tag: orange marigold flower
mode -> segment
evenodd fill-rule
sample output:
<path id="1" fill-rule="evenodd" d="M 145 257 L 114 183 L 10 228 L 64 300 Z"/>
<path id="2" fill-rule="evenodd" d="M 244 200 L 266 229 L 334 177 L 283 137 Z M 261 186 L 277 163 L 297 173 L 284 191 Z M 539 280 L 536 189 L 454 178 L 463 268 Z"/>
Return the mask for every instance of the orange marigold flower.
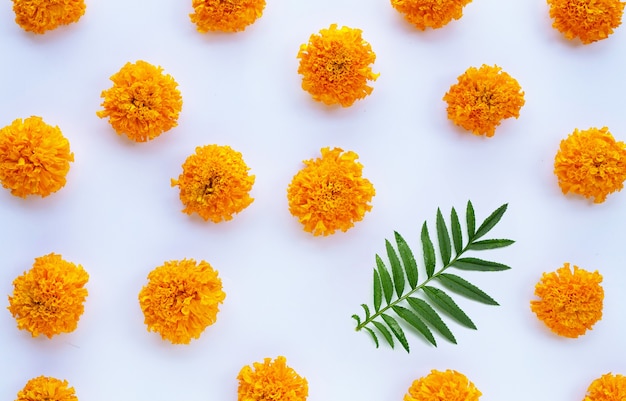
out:
<path id="1" fill-rule="evenodd" d="M 233 150 L 230 146 L 208 145 L 195 148 L 195 154 L 188 157 L 182 165 L 183 171 L 177 179 L 171 179 L 171 185 L 180 187 L 180 199 L 184 206 L 183 212 L 190 215 L 195 212 L 205 220 L 210 220 L 216 223 L 231 220 L 234 214 L 239 213 L 253 202 L 254 198 L 250 197 L 249 193 L 255 181 L 255 176 L 248 173 L 249 168 L 245 163 L 240 152 Z"/>
<path id="2" fill-rule="evenodd" d="M 525 103 L 524 94 L 518 82 L 498 66 L 489 66 L 483 64 L 480 68 L 470 67 L 458 78 L 458 82 L 452 86 L 442 99 L 448 103 L 447 110 L 448 118 L 455 124 L 477 135 L 493 136 L 496 128 L 500 124 L 501 120 L 512 117 L 518 118 L 520 110 Z"/>
<path id="3" fill-rule="evenodd" d="M 567 39 L 571 40 L 577 38 L 584 44 L 588 44 L 600 40 L 606 39 L 620 25 L 626 3 L 619 0 L 546 0 L 550 8 L 549 12 L 550 16 L 553 20 L 552 26 L 564 35 Z"/>
<path id="4" fill-rule="evenodd" d="M 218 307 L 224 300 L 226 296 L 222 289 L 222 283 L 216 270 L 208 263 L 204 261 L 197 262 L 192 259 L 184 259 L 179 261 L 169 261 L 151 271 L 148 276 L 148 284 L 142 288 L 139 294 L 139 302 L 145 318 L 144 322 L 148 330 L 159 333 L 164 340 L 168 340 L 174 344 L 188 344 L 193 339 L 197 339 L 207 327 L 215 323 L 217 319 Z"/>
<path id="5" fill-rule="evenodd" d="M 195 23 L 199 32 L 204 33 L 211 31 L 236 32 L 244 30 L 262 16 L 266 4 L 265 0 L 193 0 L 192 5 L 195 12 L 190 15 L 191 22 Z"/>
<path id="6" fill-rule="evenodd" d="M 461 19 L 463 8 L 473 0 L 391 0 L 392 6 L 399 12 L 403 14 L 406 20 L 421 30 L 425 30 L 427 27 L 435 29 L 443 27 L 454 19 L 456 20 Z"/>
<path id="7" fill-rule="evenodd" d="M 39 376 L 28 381 L 23 389 L 18 392 L 16 401 L 78 401 L 74 388 L 69 386 L 68 380 L 60 380 L 53 377 Z"/>
<path id="8" fill-rule="evenodd" d="M 13 0 L 13 9 L 16 16 L 15 21 L 19 25 L 26 31 L 33 32 L 37 34 L 44 34 L 46 31 L 55 29 L 61 25 L 67 25 L 78 21 L 84 15 L 86 7 L 84 0 Z"/>
<path id="9" fill-rule="evenodd" d="M 372 72 L 370 64 L 374 63 L 376 56 L 372 49 L 370 44 L 362 39 L 361 30 L 346 27 L 338 28 L 336 24 L 332 24 L 329 28 L 320 30 L 319 34 L 311 35 L 308 44 L 301 44 L 297 57 L 300 59 L 298 73 L 303 75 L 302 88 L 311 94 L 314 100 L 330 105 L 339 104 L 344 107 L 351 106 L 356 100 L 364 98 L 374 90 L 368 84 L 369 80 L 375 81 L 379 75 Z"/>
<path id="10" fill-rule="evenodd" d="M 370 211 L 372 207 L 370 203 L 375 194 L 375 190 L 371 182 L 362 176 L 362 165 L 355 160 L 359 157 L 355 152 L 349 151 L 345 152 L 339 148 L 330 149 L 326 147 L 321 150 L 321 158 L 302 161 L 306 165 L 293 178 L 288 187 L 287 194 L 290 213 L 297 217 L 304 226 L 304 230 L 312 233 L 316 236 L 333 234 L 337 230 L 346 231 L 354 226 L 354 222 L 362 220 L 366 212 Z"/>
<path id="11" fill-rule="evenodd" d="M 108 117 L 111 125 L 118 134 L 124 134 L 129 138 L 137 142 L 145 142 L 154 138 L 176 126 L 178 118 L 182 108 L 182 96 L 173 77 L 168 74 L 163 74 L 163 67 L 155 66 L 143 60 L 139 60 L 135 63 L 128 62 L 116 73 L 110 77 L 114 85 L 107 90 L 102 91 L 101 96 L 104 100 L 102 104 L 104 110 L 98 111 L 97 115 L 101 118 Z"/>
<path id="12" fill-rule="evenodd" d="M 408 390 L 408 392 L 404 397 L 404 401 L 434 401 L 438 400 L 453 401 L 477 401 L 482 394 L 470 380 L 464 374 L 449 369 L 444 372 L 433 370 L 426 376 L 414 381 Z"/>
<path id="13" fill-rule="evenodd" d="M 615 375 L 608 373 L 596 379 L 590 384 L 587 390 L 587 393 L 583 401 L 621 401 L 626 400 L 626 377 L 620 374 Z"/>
<path id="14" fill-rule="evenodd" d="M 44 198 L 65 186 L 66 182 L 66 176 L 69 171 L 70 163 L 74 161 L 74 156 L 70 149 L 70 145 L 68 139 L 64 137 L 59 127 L 46 124 L 41 117 L 32 116 L 23 120 L 19 119 L 14 120 L 12 124 L 0 129 L 0 181 L 4 187 L 10 190 L 13 195 L 24 198 L 30 195 L 38 195 Z"/>
<path id="15" fill-rule="evenodd" d="M 577 129 L 565 139 L 560 142 L 560 147 L 555 157 L 554 168 L 554 173 L 557 177 L 559 185 L 564 195 L 570 192 L 589 198 L 593 197 L 595 203 L 603 203 L 608 195 L 623 188 L 623 184 L 626 179 L 626 144 L 613 138 L 607 127 L 599 129 L 595 128 L 580 131 Z"/>
<path id="16" fill-rule="evenodd" d="M 563 337 L 575 338 L 583 334 L 602 318 L 604 291 L 601 285 L 602 277 L 597 271 L 589 272 L 574 265 L 572 273 L 568 262 L 554 272 L 543 273 L 541 280 L 535 285 L 535 294 L 540 300 L 530 300 L 531 309 L 544 324 L 553 332 Z"/>
<path id="17" fill-rule="evenodd" d="M 292 368 L 286 365 L 286 358 L 283 356 L 279 356 L 273 361 L 269 358 L 265 358 L 263 363 L 254 362 L 253 367 L 249 366 L 244 366 L 240 371 L 237 378 L 239 382 L 238 393 L 238 401 L 261 401 L 265 400 L 296 401 L 303 401 L 307 399 L 308 395 L 308 383 L 306 379 L 302 377 Z"/>
<path id="18" fill-rule="evenodd" d="M 9 301 L 8 309 L 16 320 L 18 329 L 29 331 L 33 337 L 43 334 L 50 338 L 56 334 L 73 332 L 76 328 L 79 320 L 84 311 L 84 302 L 88 294 L 87 288 L 83 288 L 88 281 L 89 276 L 82 266 L 63 260 L 61 255 L 52 253 L 36 258 L 31 269 L 15 279 L 13 283 L 14 288 L 13 295 L 8 297 Z"/>

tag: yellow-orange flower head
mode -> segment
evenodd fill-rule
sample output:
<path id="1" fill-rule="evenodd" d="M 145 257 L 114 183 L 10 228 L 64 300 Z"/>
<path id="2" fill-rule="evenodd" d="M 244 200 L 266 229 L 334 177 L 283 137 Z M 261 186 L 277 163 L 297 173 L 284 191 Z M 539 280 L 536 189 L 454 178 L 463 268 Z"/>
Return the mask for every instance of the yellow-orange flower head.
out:
<path id="1" fill-rule="evenodd" d="M 60 380 L 53 377 L 39 376 L 28 381 L 23 389 L 18 392 L 16 401 L 78 401 L 74 388 L 69 386 L 68 380 Z"/>
<path id="2" fill-rule="evenodd" d="M 421 30 L 428 28 L 436 29 L 444 26 L 454 19 L 455 20 L 461 19 L 463 8 L 473 0 L 391 0 L 392 6 L 403 15 L 406 20 Z"/>
<path id="3" fill-rule="evenodd" d="M 15 20 L 24 30 L 38 34 L 43 34 L 47 31 L 55 29 L 62 25 L 67 25 L 78 21 L 84 15 L 86 7 L 84 0 L 13 0 L 13 9 L 16 16 Z"/>
<path id="4" fill-rule="evenodd" d="M 195 212 L 206 221 L 210 220 L 216 223 L 233 219 L 234 214 L 239 213 L 252 203 L 254 199 L 249 194 L 255 181 L 255 175 L 249 175 L 249 168 L 245 163 L 240 152 L 233 150 L 230 146 L 208 145 L 195 148 L 195 153 L 187 158 L 182 166 L 183 171 L 177 179 L 171 179 L 171 186 L 179 186 L 180 192 L 179 197 L 184 206 L 183 212 L 190 215 Z"/>
<path id="5" fill-rule="evenodd" d="M 560 142 L 560 147 L 555 157 L 554 171 L 563 194 L 572 193 L 581 195 L 587 198 L 593 198 L 594 203 L 603 203 L 608 195 L 623 188 L 623 184 L 626 179 L 626 144 L 613 138 L 607 127 L 599 129 L 595 128 L 580 131 L 577 129 L 565 139 Z"/>
<path id="6" fill-rule="evenodd" d="M 42 334 L 50 338 L 56 334 L 73 332 L 76 328 L 79 320 L 84 311 L 84 302 L 88 294 L 87 288 L 83 288 L 88 281 L 89 276 L 82 266 L 63 260 L 61 255 L 52 253 L 36 258 L 32 268 L 13 281 L 13 295 L 8 297 L 9 301 L 8 309 L 16 320 L 18 329 L 29 331 L 34 338 Z"/>
<path id="7" fill-rule="evenodd" d="M 433 370 L 427 375 L 414 381 L 410 387 L 407 394 L 404 397 L 404 401 L 436 401 L 440 400 L 451 401 L 477 401 L 482 394 L 470 380 L 463 374 L 449 369 L 444 372 Z"/>
<path id="8" fill-rule="evenodd" d="M 507 73 L 497 66 L 489 66 L 483 64 L 480 68 L 470 67 L 458 78 L 458 82 L 452 86 L 442 99 L 447 102 L 447 116 L 455 124 L 477 135 L 485 135 L 491 138 L 495 133 L 495 128 L 500 125 L 501 120 L 512 117 L 518 118 L 522 107 L 525 103 L 524 94 L 519 83 Z"/>
<path id="9" fill-rule="evenodd" d="M 591 383 L 587 390 L 587 393 L 583 401 L 621 401 L 626 400 L 626 376 L 619 374 L 614 375 L 610 373 L 608 373 L 596 379 Z"/>
<path id="10" fill-rule="evenodd" d="M 195 23 L 199 32 L 204 33 L 211 31 L 232 32 L 236 32 L 244 30 L 262 16 L 266 4 L 265 0 L 192 0 L 192 5 L 195 12 L 190 15 L 191 22 Z"/>
<path id="11" fill-rule="evenodd" d="M 588 44 L 605 39 L 614 32 L 614 29 L 620 26 L 624 10 L 626 3 L 619 0 L 546 0 L 550 7 L 549 12 L 550 16 L 553 20 L 552 26 L 564 35 L 567 39 L 571 40 L 577 38 L 584 44 Z"/>
<path id="12" fill-rule="evenodd" d="M 33 116 L 23 120 L 18 118 L 9 125 L 0 129 L 0 182 L 4 188 L 9 189 L 13 195 L 24 198 L 30 195 L 38 195 L 44 198 L 65 186 L 66 182 L 66 176 L 69 171 L 70 163 L 74 161 L 74 156 L 70 149 L 70 143 L 63 135 L 60 129 L 46 124 L 41 117 Z"/>
<path id="13" fill-rule="evenodd" d="M 239 382 L 237 401 L 261 401 L 265 400 L 288 401 L 305 401 L 308 396 L 308 384 L 306 379 L 302 377 L 292 368 L 287 365 L 285 356 L 278 356 L 273 362 L 270 358 L 265 358 L 263 363 L 254 362 L 252 366 L 244 366 L 240 371 L 237 378 Z"/>
<path id="14" fill-rule="evenodd" d="M 300 59 L 298 73 L 302 75 L 302 88 L 311 94 L 314 100 L 330 105 L 339 104 L 344 107 L 349 107 L 357 100 L 364 98 L 372 92 L 373 88 L 368 85 L 368 81 L 375 81 L 379 75 L 372 72 L 371 65 L 377 59 L 370 44 L 362 39 L 362 31 L 358 29 L 343 27 L 339 29 L 336 24 L 332 24 L 329 28 L 320 30 L 319 34 L 311 35 L 308 43 L 301 45 L 297 57 Z"/>
<path id="15" fill-rule="evenodd" d="M 222 283 L 216 270 L 208 263 L 204 261 L 197 262 L 192 259 L 185 259 L 178 261 L 169 261 L 151 271 L 148 276 L 148 284 L 143 287 L 139 294 L 139 302 L 145 318 L 144 322 L 147 326 L 148 331 L 159 333 L 164 340 L 168 340 L 174 344 L 188 344 L 193 339 L 197 339 L 207 327 L 215 323 L 217 319 L 218 307 L 224 300 L 226 295 L 222 289 Z"/>
<path id="16" fill-rule="evenodd" d="M 539 299 L 530 301 L 531 309 L 544 324 L 553 332 L 558 335 L 571 338 L 575 338 L 586 333 L 598 321 L 602 318 L 604 291 L 601 285 L 602 277 L 597 271 L 591 273 L 574 265 L 572 272 L 569 263 L 565 263 L 562 267 L 553 272 L 543 274 L 541 280 L 535 285 L 535 294 Z"/>
<path id="17" fill-rule="evenodd" d="M 141 59 L 135 63 L 128 62 L 116 73 L 110 78 L 113 83 L 112 87 L 101 92 L 101 97 L 105 99 L 102 104 L 103 110 L 96 112 L 100 118 L 109 118 L 109 123 L 118 134 L 124 134 L 133 141 L 140 142 L 145 142 L 153 139 L 177 125 L 177 121 L 182 108 L 182 96 L 173 77 L 168 74 L 163 74 L 163 67 L 153 65 Z"/>
<path id="18" fill-rule="evenodd" d="M 372 207 L 370 203 L 375 194 L 375 190 L 371 182 L 362 176 L 362 165 L 355 160 L 359 157 L 355 152 L 349 151 L 345 152 L 339 148 L 330 149 L 329 147 L 321 149 L 321 158 L 302 161 L 306 165 L 293 178 L 288 187 L 287 193 L 289 208 L 292 215 L 296 216 L 303 225 L 305 231 L 313 233 L 315 236 L 322 235 L 326 236 L 332 234 L 337 230 L 346 231 L 354 226 L 354 222 L 362 220 L 366 212 L 370 211 Z"/>

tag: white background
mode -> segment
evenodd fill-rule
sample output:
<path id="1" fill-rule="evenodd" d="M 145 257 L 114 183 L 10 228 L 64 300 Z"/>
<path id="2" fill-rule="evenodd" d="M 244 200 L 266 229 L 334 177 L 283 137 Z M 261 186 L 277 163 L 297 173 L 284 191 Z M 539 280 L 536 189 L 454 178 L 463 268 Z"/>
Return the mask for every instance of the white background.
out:
<path id="1" fill-rule="evenodd" d="M 433 370 L 455 369 L 467 375 L 483 393 L 482 401 L 582 400 L 589 382 L 607 372 L 626 374 L 625 270 L 623 256 L 626 193 L 615 193 L 598 206 L 581 197 L 562 195 L 551 169 L 559 142 L 575 129 L 607 126 L 618 140 L 626 140 L 625 102 L 626 30 L 622 27 L 606 40 L 585 46 L 565 40 L 551 25 L 546 3 L 540 0 L 477 0 L 465 7 L 464 17 L 439 30 L 417 31 L 384 0 L 269 0 L 263 17 L 241 34 L 199 34 L 190 20 L 191 1 L 117 0 L 87 2 L 86 14 L 76 23 L 39 36 L 24 32 L 15 22 L 10 0 L 0 3 L 0 127 L 35 114 L 60 127 L 76 155 L 65 188 L 46 198 L 15 198 L 5 188 L 0 191 L 0 334 L 0 400 L 12 400 L 29 379 L 43 374 L 69 380 L 80 400 L 237 400 L 237 374 L 244 365 L 280 355 L 310 383 L 310 401 L 401 400 L 413 380 Z M 479 328 L 475 332 L 449 322 L 459 345 L 440 340 L 437 349 L 411 336 L 412 353 L 374 346 L 367 333 L 354 331 L 353 313 L 361 313 L 360 303 L 371 303 L 371 280 L 375 253 L 384 253 L 384 240 L 399 231 L 419 254 L 419 229 L 426 219 L 433 230 L 437 206 L 448 216 L 451 206 L 463 214 L 468 198 L 474 203 L 478 221 L 505 202 L 510 208 L 492 235 L 517 240 L 511 247 L 481 255 L 511 265 L 513 270 L 496 273 L 460 273 L 498 300 L 502 306 L 492 307 L 456 298 Z M 326 145 L 355 151 L 377 191 L 371 212 L 350 231 L 324 238 L 311 236 L 287 210 L 286 187 L 306 159 L 315 158 Z M 219 271 L 227 296 L 216 323 L 188 346 L 173 345 L 146 330 L 137 297 L 149 271 L 169 259 L 203 258 Z M 359 28 L 378 56 L 373 69 L 381 74 L 371 96 L 346 109 L 324 107 L 301 89 L 296 57 L 300 44 L 331 23 Z M 85 311 L 75 332 L 46 339 L 18 330 L 7 308 L 13 279 L 31 267 L 34 258 L 54 251 L 81 265 L 90 273 Z M 178 126 L 150 143 L 137 144 L 115 134 L 106 120 L 97 118 L 101 91 L 111 86 L 109 78 L 127 62 L 141 59 L 162 67 L 178 81 L 184 103 Z M 253 204 L 229 222 L 215 224 L 182 214 L 177 190 L 169 185 L 197 145 L 228 145 L 241 152 L 256 179 Z M 530 311 L 529 302 L 542 272 L 558 269 L 565 262 L 602 273 L 605 296 L 604 318 L 586 336 L 569 340 L 552 334 Z M 466 67 L 497 64 L 519 81 L 526 95 L 520 118 L 504 121 L 492 139 L 474 136 L 448 122 L 442 97 Z"/>

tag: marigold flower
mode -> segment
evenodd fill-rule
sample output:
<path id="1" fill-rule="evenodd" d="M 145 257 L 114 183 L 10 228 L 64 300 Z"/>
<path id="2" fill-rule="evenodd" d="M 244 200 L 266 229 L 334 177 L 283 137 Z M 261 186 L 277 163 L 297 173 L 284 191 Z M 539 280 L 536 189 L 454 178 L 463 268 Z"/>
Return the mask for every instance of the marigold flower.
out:
<path id="1" fill-rule="evenodd" d="M 626 377 L 620 374 L 615 375 L 608 373 L 596 379 L 590 384 L 587 390 L 587 393 L 583 401 L 622 401 L 626 399 Z"/>
<path id="2" fill-rule="evenodd" d="M 14 288 L 13 295 L 8 297 L 9 301 L 8 309 L 16 320 L 18 329 L 29 331 L 34 338 L 42 334 L 50 338 L 56 334 L 73 332 L 76 328 L 79 320 L 84 311 L 84 302 L 88 294 L 87 288 L 83 288 L 88 281 L 89 276 L 82 266 L 63 260 L 61 255 L 50 253 L 50 254 L 36 258 L 31 269 L 15 279 L 13 283 Z"/>
<path id="3" fill-rule="evenodd" d="M 525 103 L 524 94 L 518 82 L 498 66 L 489 66 L 483 64 L 480 68 L 470 67 L 458 78 L 458 82 L 452 86 L 442 99 L 448 103 L 447 110 L 448 118 L 455 124 L 477 135 L 493 136 L 496 128 L 500 124 L 501 120 L 512 117 L 518 118 L 520 110 Z"/>
<path id="4" fill-rule="evenodd" d="M 300 59 L 298 73 L 303 75 L 302 88 L 311 94 L 314 100 L 330 105 L 339 104 L 344 107 L 350 107 L 357 99 L 363 99 L 372 92 L 373 88 L 368 85 L 368 81 L 375 81 L 379 75 L 372 72 L 370 64 L 374 63 L 376 56 L 370 44 L 362 39 L 361 30 L 347 27 L 337 28 L 337 24 L 332 24 L 329 28 L 320 30 L 319 34 L 311 35 L 308 44 L 301 44 L 297 57 Z"/>
<path id="5" fill-rule="evenodd" d="M 244 366 L 240 371 L 237 378 L 239 382 L 238 393 L 238 401 L 261 401 L 265 400 L 296 401 L 303 401 L 307 399 L 308 395 L 308 383 L 306 379 L 302 377 L 293 369 L 286 365 L 286 358 L 283 356 L 279 356 L 273 361 L 269 358 L 265 358 L 263 363 L 254 362 L 253 367 L 249 366 Z"/>
<path id="6" fill-rule="evenodd" d="M 602 277 L 597 271 L 589 272 L 574 265 L 572 273 L 569 262 L 554 272 L 544 273 L 535 287 L 535 294 L 540 300 L 530 300 L 531 309 L 544 324 L 553 332 L 561 336 L 572 338 L 578 337 L 591 329 L 594 324 L 602 318 L 604 291 L 601 285 Z"/>
<path id="7" fill-rule="evenodd" d="M 98 111 L 97 115 L 101 118 L 109 117 L 109 123 L 119 135 L 124 134 L 129 138 L 137 142 L 145 142 L 153 139 L 177 125 L 177 121 L 182 108 L 182 96 L 173 77 L 168 74 L 163 74 L 163 67 L 155 66 L 143 60 L 139 60 L 134 63 L 128 62 L 116 73 L 110 77 L 114 85 L 110 88 L 101 92 L 101 97 L 105 99 L 102 104 L 104 110 Z"/>
<path id="8" fill-rule="evenodd" d="M 372 207 L 370 203 L 375 194 L 375 190 L 371 182 L 362 176 L 362 164 L 356 161 L 358 155 L 351 151 L 344 152 L 340 147 L 330 150 L 327 146 L 321 150 L 321 158 L 302 161 L 306 165 L 293 178 L 287 189 L 287 195 L 290 212 L 304 225 L 304 230 L 312 233 L 316 236 L 333 234 L 337 230 L 346 231 L 354 226 L 354 222 L 362 220 L 366 212 L 370 211 Z"/>
<path id="9" fill-rule="evenodd" d="M 217 319 L 218 307 L 224 300 L 226 296 L 222 289 L 222 284 L 217 271 L 213 269 L 211 265 L 205 261 L 196 262 L 192 259 L 185 259 L 178 261 L 168 261 L 151 271 L 148 276 L 148 284 L 142 288 L 139 294 L 140 305 L 145 317 L 144 321 L 148 330 L 159 333 L 164 340 L 168 340 L 174 344 L 188 344 L 193 339 L 197 339 L 207 327 L 215 323 Z"/>
<path id="10" fill-rule="evenodd" d="M 16 401 L 78 401 L 74 388 L 69 386 L 68 380 L 63 380 L 63 381 L 53 377 L 39 376 L 28 381 L 23 389 L 18 392 Z"/>
<path id="11" fill-rule="evenodd" d="M 61 25 L 67 25 L 78 21 L 84 15 L 86 7 L 84 0 L 13 0 L 13 9 L 16 15 L 15 22 L 25 30 L 38 34 L 44 34 L 46 31 L 55 29 Z"/>
<path id="12" fill-rule="evenodd" d="M 608 195 L 623 188 L 623 184 L 626 179 L 626 144 L 613 138 L 607 127 L 599 129 L 595 128 L 580 131 L 577 129 L 565 139 L 560 142 L 560 147 L 555 157 L 554 168 L 554 173 L 557 177 L 559 185 L 564 195 L 570 192 L 589 198 L 594 198 L 594 203 L 603 203 Z"/>
<path id="13" fill-rule="evenodd" d="M 195 12 L 190 15 L 191 22 L 195 23 L 199 32 L 204 33 L 211 31 L 236 32 L 244 30 L 262 16 L 266 4 L 265 0 L 193 0 L 192 5 Z"/>
<path id="14" fill-rule="evenodd" d="M 477 401 L 482 394 L 466 376 L 454 370 L 449 369 L 443 372 L 432 369 L 430 374 L 414 381 L 408 390 L 404 397 L 404 401 L 434 401 L 438 400 L 453 401 Z"/>
<path id="15" fill-rule="evenodd" d="M 38 195 L 44 198 L 65 186 L 66 182 L 66 176 L 69 171 L 70 163 L 74 161 L 74 156 L 70 149 L 70 145 L 68 139 L 64 137 L 59 127 L 46 124 L 41 117 L 33 116 L 25 119 L 16 119 L 9 125 L 0 129 L 0 181 L 4 187 L 10 190 L 13 195 L 24 198 L 30 195 Z"/>
<path id="16" fill-rule="evenodd" d="M 473 0 L 391 0 L 392 6 L 399 12 L 403 14 L 405 19 L 423 31 L 428 27 L 435 29 L 443 27 L 453 20 L 461 19 L 463 8 Z"/>
<path id="17" fill-rule="evenodd" d="M 245 163 L 240 152 L 233 150 L 230 146 L 207 145 L 195 148 L 195 153 L 187 158 L 182 166 L 183 170 L 178 179 L 171 179 L 171 185 L 180 187 L 180 199 L 184 206 L 183 212 L 190 215 L 194 212 L 201 216 L 205 221 L 210 220 L 216 223 L 231 220 L 234 214 L 239 213 L 253 202 L 254 198 L 250 197 L 249 193 L 255 181 L 255 176 L 248 174 L 249 168 Z"/>
<path id="18" fill-rule="evenodd" d="M 605 39 L 614 32 L 614 29 L 620 26 L 622 17 L 626 3 L 619 0 L 546 0 L 550 8 L 549 12 L 550 16 L 553 20 L 552 26 L 564 35 L 567 39 L 571 40 L 577 38 L 584 44 L 588 44 L 596 41 Z"/>

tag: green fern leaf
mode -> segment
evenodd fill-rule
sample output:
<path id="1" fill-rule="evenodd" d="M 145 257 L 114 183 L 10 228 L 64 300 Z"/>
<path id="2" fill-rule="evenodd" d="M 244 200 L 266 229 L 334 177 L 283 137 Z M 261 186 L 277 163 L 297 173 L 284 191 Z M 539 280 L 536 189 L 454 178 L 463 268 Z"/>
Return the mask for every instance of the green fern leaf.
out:
<path id="1" fill-rule="evenodd" d="M 368 306 L 365 304 L 361 304 L 362 308 L 364 309 L 365 315 L 365 319 L 369 319 L 371 314 L 370 315 L 370 310 Z"/>
<path id="2" fill-rule="evenodd" d="M 437 211 L 436 223 L 436 227 L 438 242 L 443 263 L 447 265 L 450 261 L 451 255 L 451 246 L 449 234 L 443 217 L 439 208 Z"/>
<path id="3" fill-rule="evenodd" d="M 477 329 L 475 325 L 471 320 L 455 302 L 452 298 L 443 291 L 437 288 L 424 285 L 423 290 L 426 295 L 432 302 L 434 304 L 448 314 L 459 323 L 471 329 Z"/>
<path id="4" fill-rule="evenodd" d="M 405 270 L 410 287 L 413 289 L 417 286 L 418 276 L 418 271 L 417 264 L 415 260 L 414 256 L 410 248 L 402 236 L 398 233 L 394 231 L 394 234 L 399 253 Z"/>
<path id="5" fill-rule="evenodd" d="M 437 277 L 440 283 L 449 290 L 473 300 L 490 305 L 499 305 L 494 299 L 474 285 L 462 278 L 453 274 L 443 273 Z"/>
<path id="6" fill-rule="evenodd" d="M 405 276 L 404 272 L 400 263 L 399 257 L 389 240 L 385 240 L 386 249 L 388 258 L 390 262 L 392 275 L 397 296 L 401 296 L 404 290 L 405 282 L 404 276 Z"/>
<path id="7" fill-rule="evenodd" d="M 429 324 L 442 335 L 452 343 L 456 344 L 456 339 L 448 327 L 435 310 L 426 302 L 420 298 L 412 297 L 408 297 L 407 301 L 411 308 Z"/>
<path id="8" fill-rule="evenodd" d="M 499 271 L 511 269 L 506 265 L 500 263 L 483 260 L 478 258 L 469 257 L 467 258 L 462 258 L 458 259 L 450 265 L 456 268 L 462 270 L 485 271 Z"/>
<path id="9" fill-rule="evenodd" d="M 397 305 L 393 307 L 393 311 L 411 326 L 417 330 L 422 336 L 435 346 L 437 345 L 436 341 L 431 331 L 427 326 L 420 318 L 420 317 L 410 310 L 401 306 Z"/>
<path id="10" fill-rule="evenodd" d="M 472 242 L 475 238 L 474 239 L 475 233 L 475 214 L 473 206 L 471 202 L 472 201 L 468 201 L 466 208 L 466 221 L 468 237 L 468 241 Z"/>
<path id="11" fill-rule="evenodd" d="M 398 340 L 405 350 L 408 352 L 410 351 L 408 342 L 405 335 L 403 330 L 396 320 L 392 317 L 386 314 L 381 314 L 382 319 L 388 326 L 391 331 Z"/>
<path id="12" fill-rule="evenodd" d="M 493 212 L 490 216 L 485 219 L 485 220 L 477 230 L 473 238 L 475 240 L 481 237 L 490 231 L 500 220 L 507 209 L 508 205 L 504 204 Z"/>
<path id="13" fill-rule="evenodd" d="M 377 313 L 380 309 L 380 308 L 382 301 L 382 287 L 380 277 L 378 270 L 374 269 L 374 277 L 373 282 L 374 280 L 373 291 L 373 301 L 374 309 Z"/>
<path id="14" fill-rule="evenodd" d="M 435 253 L 433 244 L 429 234 L 426 222 L 423 223 L 421 234 L 421 239 L 423 250 L 423 255 L 425 268 L 428 279 L 434 274 L 434 270 L 436 265 Z"/>
<path id="15" fill-rule="evenodd" d="M 377 253 L 375 257 L 376 265 L 373 272 L 373 308 L 362 303 L 364 317 L 352 315 L 357 324 L 356 331 L 364 330 L 368 332 L 378 348 L 379 344 L 378 332 L 392 348 L 398 342 L 409 353 L 408 333 L 420 335 L 435 347 L 437 343 L 435 333 L 456 344 L 456 339 L 443 317 L 447 317 L 470 329 L 477 329 L 474 323 L 447 292 L 431 285 L 435 282 L 453 294 L 489 305 L 499 305 L 496 301 L 481 289 L 458 275 L 447 272 L 450 267 L 462 271 L 490 272 L 508 270 L 509 266 L 501 263 L 468 256 L 467 252 L 503 248 L 515 242 L 508 239 L 479 239 L 492 230 L 501 219 L 507 208 L 506 203 L 494 211 L 476 228 L 475 212 L 472 203 L 467 201 L 465 221 L 467 236 L 466 242 L 460 220 L 455 208 L 450 209 L 450 226 L 447 226 L 440 209 L 438 207 L 435 221 L 437 236 L 437 250 L 431 239 L 426 221 L 422 224 L 420 236 L 424 265 L 425 279 L 419 283 L 420 272 L 414 254 L 402 236 L 394 231 L 395 244 L 389 240 L 384 240 L 388 265 Z M 441 266 L 437 269 L 437 252 L 440 257 Z M 424 297 L 416 297 L 421 292 Z M 411 331 L 405 332 L 406 327 Z"/>
<path id="16" fill-rule="evenodd" d="M 457 255 L 462 252 L 462 244 L 463 240 L 462 235 L 462 231 L 460 223 L 457 212 L 456 212 L 455 208 L 451 208 L 451 229 L 453 242 L 455 251 Z"/>
<path id="17" fill-rule="evenodd" d="M 389 272 L 386 267 L 379 255 L 376 255 L 376 259 L 377 267 L 382 287 L 382 292 L 387 304 L 389 304 L 393 295 L 393 283 L 390 276 Z"/>
<path id="18" fill-rule="evenodd" d="M 395 345 L 392 334 L 389 331 L 383 324 L 377 321 L 372 321 L 372 323 L 376 328 L 383 336 L 388 343 L 393 349 Z"/>
<path id="19" fill-rule="evenodd" d="M 379 342 L 377 337 L 373 330 L 368 327 L 363 327 L 371 336 L 375 344 L 376 348 L 379 348 Z"/>
<path id="20" fill-rule="evenodd" d="M 477 241 L 471 244 L 468 248 L 470 250 L 487 250 L 501 248 L 506 247 L 513 244 L 514 242 L 513 240 L 505 239 L 489 239 L 487 240 Z"/>

